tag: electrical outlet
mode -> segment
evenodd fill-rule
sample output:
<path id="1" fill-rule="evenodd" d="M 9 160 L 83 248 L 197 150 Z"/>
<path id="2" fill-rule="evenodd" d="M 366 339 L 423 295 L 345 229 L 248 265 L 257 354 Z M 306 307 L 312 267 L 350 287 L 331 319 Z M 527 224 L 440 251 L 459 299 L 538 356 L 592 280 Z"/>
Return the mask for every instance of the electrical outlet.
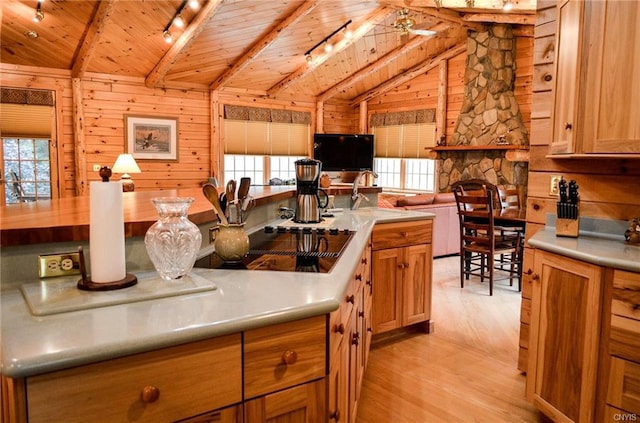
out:
<path id="1" fill-rule="evenodd" d="M 93 164 L 93 171 L 95 172 L 99 172 L 101 167 L 100 164 Z"/>
<path id="2" fill-rule="evenodd" d="M 39 277 L 42 278 L 73 275 L 76 274 L 80 274 L 80 260 L 78 252 L 70 252 L 72 253 L 52 254 L 42 255 L 38 256 L 39 266 Z"/>
<path id="3" fill-rule="evenodd" d="M 554 196 L 559 196 L 559 182 L 562 178 L 562 175 L 552 175 L 550 179 L 549 194 L 549 195 Z"/>

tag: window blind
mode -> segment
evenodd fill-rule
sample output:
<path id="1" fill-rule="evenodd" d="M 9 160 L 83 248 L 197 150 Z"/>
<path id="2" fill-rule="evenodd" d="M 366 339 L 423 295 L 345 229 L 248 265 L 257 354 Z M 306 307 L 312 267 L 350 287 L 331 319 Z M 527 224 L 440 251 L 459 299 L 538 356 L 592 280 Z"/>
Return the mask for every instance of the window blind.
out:
<path id="1" fill-rule="evenodd" d="M 285 155 L 306 156 L 310 142 L 310 125 L 304 124 L 225 119 L 225 145 L 224 152 L 228 154 L 263 155 Z"/>
<path id="2" fill-rule="evenodd" d="M 398 158 L 428 158 L 429 154 L 427 148 L 435 146 L 435 123 L 413 123 L 409 124 L 378 126 L 372 128 L 375 138 L 375 157 Z"/>

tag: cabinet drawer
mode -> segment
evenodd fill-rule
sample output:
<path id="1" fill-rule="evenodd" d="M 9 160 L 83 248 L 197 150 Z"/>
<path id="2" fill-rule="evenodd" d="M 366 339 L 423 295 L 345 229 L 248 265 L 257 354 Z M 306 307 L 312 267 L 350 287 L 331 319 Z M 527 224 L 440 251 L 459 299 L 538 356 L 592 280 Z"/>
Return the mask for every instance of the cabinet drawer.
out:
<path id="1" fill-rule="evenodd" d="M 374 227 L 372 238 L 373 249 L 376 250 L 406 246 L 418 244 L 430 244 L 432 241 L 432 234 L 433 220 L 422 220 L 420 221 L 399 222 L 379 224 Z"/>
<path id="2" fill-rule="evenodd" d="M 327 317 L 323 315 L 307 319 L 267 327 L 244 332 L 244 380 L 245 398 L 251 398 L 325 376 L 326 372 L 326 349 Z"/>
<path id="3" fill-rule="evenodd" d="M 630 318 L 640 320 L 640 274 L 616 270 L 615 269 L 613 281 L 612 314 Z"/>
<path id="4" fill-rule="evenodd" d="M 620 359 L 615 357 L 611 357 L 611 369 L 608 383 L 607 396 L 607 403 L 614 406 L 634 414 L 640 414 L 640 364 Z"/>
<path id="5" fill-rule="evenodd" d="M 27 402 L 29 422 L 142 422 L 174 421 L 200 414 L 242 401 L 241 348 L 241 334 L 237 334 L 131 356 L 27 378 Z M 153 399 L 153 388 L 157 389 L 158 397 Z"/>
<path id="6" fill-rule="evenodd" d="M 627 359 L 640 362 L 640 321 L 615 315 L 611 315 L 610 345 L 610 354 Z"/>

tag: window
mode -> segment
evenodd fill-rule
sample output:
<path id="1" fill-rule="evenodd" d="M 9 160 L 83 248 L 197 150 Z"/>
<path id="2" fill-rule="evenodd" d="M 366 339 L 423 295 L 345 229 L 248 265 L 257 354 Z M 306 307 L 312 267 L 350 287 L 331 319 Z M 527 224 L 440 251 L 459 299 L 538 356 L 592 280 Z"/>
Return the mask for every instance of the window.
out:
<path id="1" fill-rule="evenodd" d="M 2 138 L 2 145 L 6 183 L 5 186 L 5 196 L 7 204 L 51 198 L 51 173 L 49 153 L 49 147 L 50 143 L 48 139 L 14 138 Z"/>
<path id="2" fill-rule="evenodd" d="M 435 161 L 427 158 L 428 152 L 426 147 L 435 145 L 435 123 L 416 123 L 410 124 L 390 125 L 371 127 L 376 138 L 374 168 L 378 176 L 378 185 L 385 188 L 404 190 L 435 191 Z"/>

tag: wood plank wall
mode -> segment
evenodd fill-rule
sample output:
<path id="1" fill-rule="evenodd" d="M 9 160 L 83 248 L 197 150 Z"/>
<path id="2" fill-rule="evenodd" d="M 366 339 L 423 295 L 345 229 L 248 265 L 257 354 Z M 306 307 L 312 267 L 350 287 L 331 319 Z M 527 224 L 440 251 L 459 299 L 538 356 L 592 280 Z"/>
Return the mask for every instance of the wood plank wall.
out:
<path id="1" fill-rule="evenodd" d="M 640 215 L 640 197 L 637 192 L 640 181 L 640 168 L 638 160 L 610 159 L 553 159 L 546 157 L 552 136 L 551 117 L 554 102 L 553 97 L 556 21 L 556 0 L 539 0 L 536 26 L 535 30 L 533 96 L 531 115 L 532 129 L 529 173 L 527 211 L 527 239 L 545 225 L 546 214 L 554 214 L 557 198 L 548 194 L 551 175 L 563 175 L 566 180 L 575 179 L 579 186 L 581 216 L 607 219 L 626 220 Z M 526 372 L 531 291 L 531 278 L 525 272 L 533 266 L 533 250 L 527 246 L 525 254 L 521 318 L 520 354 L 518 368 Z"/>

